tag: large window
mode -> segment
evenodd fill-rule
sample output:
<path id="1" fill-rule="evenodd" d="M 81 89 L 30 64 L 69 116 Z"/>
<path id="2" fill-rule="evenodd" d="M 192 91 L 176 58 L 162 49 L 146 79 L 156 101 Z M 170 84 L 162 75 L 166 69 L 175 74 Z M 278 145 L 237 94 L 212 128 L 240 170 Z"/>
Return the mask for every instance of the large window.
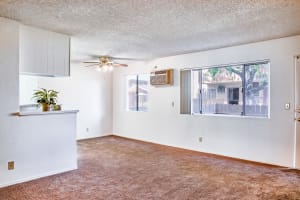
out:
<path id="1" fill-rule="evenodd" d="M 220 66 L 198 69 L 193 69 L 192 72 L 192 113 L 211 114 L 242 115 L 268 117 L 269 113 L 268 111 L 269 95 L 269 62 L 264 62 L 260 63 L 256 63 L 240 65 Z"/>
<path id="2" fill-rule="evenodd" d="M 127 110 L 134 111 L 147 111 L 148 109 L 148 93 L 149 79 L 149 75 L 147 74 L 141 74 L 137 75 L 129 75 L 126 77 L 127 91 L 126 89 L 127 96 L 127 100 L 126 104 Z"/>

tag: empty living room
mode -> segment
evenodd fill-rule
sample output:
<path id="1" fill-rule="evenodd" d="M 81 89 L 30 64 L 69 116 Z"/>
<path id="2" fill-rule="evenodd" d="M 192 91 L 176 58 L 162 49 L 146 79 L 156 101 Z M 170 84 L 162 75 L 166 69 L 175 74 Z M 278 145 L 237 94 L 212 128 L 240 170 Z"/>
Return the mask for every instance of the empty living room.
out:
<path id="1" fill-rule="evenodd" d="M 0 200 L 300 200 L 300 0 L 104 0 L 0 0 Z"/>

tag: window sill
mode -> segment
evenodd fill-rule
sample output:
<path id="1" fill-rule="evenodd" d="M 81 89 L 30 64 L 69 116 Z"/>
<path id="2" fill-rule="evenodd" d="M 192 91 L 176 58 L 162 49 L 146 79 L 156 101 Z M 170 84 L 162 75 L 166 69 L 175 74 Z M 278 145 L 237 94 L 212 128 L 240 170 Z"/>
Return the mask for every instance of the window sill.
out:
<path id="1" fill-rule="evenodd" d="M 130 112 L 143 113 L 147 113 L 149 111 L 143 111 L 131 110 L 127 110 L 125 111 Z"/>
<path id="2" fill-rule="evenodd" d="M 201 116 L 217 117 L 223 117 L 236 118 L 251 119 L 256 119 L 269 120 L 270 118 L 269 116 L 267 117 L 254 116 L 250 116 L 234 115 L 218 114 L 203 114 L 197 113 L 193 113 L 190 115 Z"/>

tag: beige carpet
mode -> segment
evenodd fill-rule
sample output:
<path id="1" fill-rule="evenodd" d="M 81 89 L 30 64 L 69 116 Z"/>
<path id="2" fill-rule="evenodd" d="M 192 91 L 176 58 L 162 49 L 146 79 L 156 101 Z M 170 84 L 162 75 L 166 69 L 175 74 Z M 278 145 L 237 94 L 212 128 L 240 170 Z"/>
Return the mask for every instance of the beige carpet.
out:
<path id="1" fill-rule="evenodd" d="M 79 142 L 79 169 L 74 171 L 4 188 L 0 189 L 0 200 L 125 200 L 129 199 L 140 200 L 199 200 L 203 199 L 212 200 L 222 199 L 235 200 L 253 200 L 258 199 L 273 200 L 300 199 L 300 171 L 292 170 L 285 170 L 281 168 L 245 162 L 213 156 L 195 152 L 146 143 L 111 136 L 102 138 L 88 140 Z"/>

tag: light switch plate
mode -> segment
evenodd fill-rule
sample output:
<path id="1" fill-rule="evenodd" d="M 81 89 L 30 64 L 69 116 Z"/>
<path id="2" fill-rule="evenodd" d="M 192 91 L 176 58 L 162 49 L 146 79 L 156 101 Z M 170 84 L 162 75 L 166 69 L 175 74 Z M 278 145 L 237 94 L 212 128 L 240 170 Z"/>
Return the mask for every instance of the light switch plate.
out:
<path id="1" fill-rule="evenodd" d="M 285 106 L 285 110 L 289 110 L 290 108 L 290 103 L 286 103 Z"/>

